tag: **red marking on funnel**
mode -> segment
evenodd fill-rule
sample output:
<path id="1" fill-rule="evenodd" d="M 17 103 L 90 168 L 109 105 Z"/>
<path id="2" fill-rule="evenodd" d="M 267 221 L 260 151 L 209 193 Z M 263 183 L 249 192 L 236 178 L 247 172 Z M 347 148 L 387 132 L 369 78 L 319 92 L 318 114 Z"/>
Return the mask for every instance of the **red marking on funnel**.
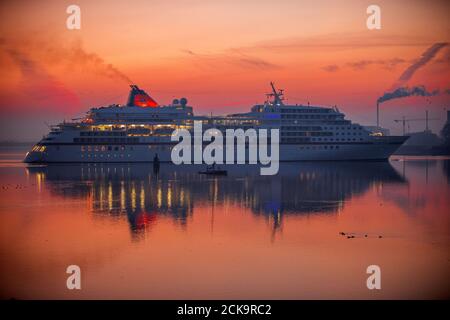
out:
<path id="1" fill-rule="evenodd" d="M 127 106 L 151 107 L 156 107 L 160 105 L 143 90 L 139 89 L 136 85 L 130 85 L 131 89 L 128 101 Z"/>

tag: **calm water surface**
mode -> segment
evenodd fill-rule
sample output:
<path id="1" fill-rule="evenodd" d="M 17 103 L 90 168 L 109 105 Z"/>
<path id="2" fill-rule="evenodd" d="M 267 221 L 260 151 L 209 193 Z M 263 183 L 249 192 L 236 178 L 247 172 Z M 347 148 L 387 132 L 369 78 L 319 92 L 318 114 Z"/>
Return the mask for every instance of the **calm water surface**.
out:
<path id="1" fill-rule="evenodd" d="M 24 156 L 25 148 L 0 148 L 0 298 L 103 298 L 196 299 L 245 298 L 251 299 L 384 298 L 448 298 L 450 294 L 450 217 L 450 160 L 443 158 L 395 158 L 388 162 L 306 162 L 282 164 L 278 176 L 260 176 L 258 167 L 251 166 L 230 167 L 228 177 L 201 176 L 197 172 L 199 167 L 180 167 L 164 163 L 156 174 L 150 164 L 76 165 L 28 166 L 20 162 Z M 73 264 L 80 265 L 82 274 L 82 290 L 66 290 L 66 267 Z M 366 286 L 366 267 L 373 264 L 380 265 L 382 274 L 381 290 L 368 290 Z M 340 232 L 353 233 L 356 238 L 343 237 Z"/>

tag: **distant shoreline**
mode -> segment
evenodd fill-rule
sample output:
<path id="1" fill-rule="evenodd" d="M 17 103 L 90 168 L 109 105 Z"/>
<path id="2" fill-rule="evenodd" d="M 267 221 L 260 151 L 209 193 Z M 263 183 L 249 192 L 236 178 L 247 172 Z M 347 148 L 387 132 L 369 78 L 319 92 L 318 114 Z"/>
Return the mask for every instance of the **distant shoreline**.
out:
<path id="1" fill-rule="evenodd" d="M 35 144 L 35 142 L 28 142 L 10 141 L 0 141 L 0 146 L 31 146 Z"/>

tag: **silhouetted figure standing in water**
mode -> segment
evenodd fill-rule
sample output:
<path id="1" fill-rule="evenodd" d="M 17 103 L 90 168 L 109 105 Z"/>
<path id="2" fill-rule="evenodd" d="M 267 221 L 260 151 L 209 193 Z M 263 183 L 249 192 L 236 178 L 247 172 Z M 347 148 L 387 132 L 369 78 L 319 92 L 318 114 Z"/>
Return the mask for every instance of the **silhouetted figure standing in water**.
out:
<path id="1" fill-rule="evenodd" d="M 156 153 L 153 159 L 153 170 L 156 175 L 159 171 L 160 165 L 160 161 L 157 153 Z"/>

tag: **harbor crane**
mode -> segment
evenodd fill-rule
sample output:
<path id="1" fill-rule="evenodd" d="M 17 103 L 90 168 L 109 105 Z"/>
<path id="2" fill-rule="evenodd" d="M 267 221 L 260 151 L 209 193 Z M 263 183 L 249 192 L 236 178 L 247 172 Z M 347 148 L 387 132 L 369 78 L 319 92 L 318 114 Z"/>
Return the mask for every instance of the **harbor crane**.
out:
<path id="1" fill-rule="evenodd" d="M 407 134 L 406 133 L 405 128 L 407 123 L 408 125 L 408 132 L 409 130 L 409 123 L 412 122 L 421 121 L 425 121 L 426 124 L 425 131 L 429 131 L 429 127 L 428 122 L 430 121 L 434 121 L 439 120 L 441 119 L 435 118 L 430 119 L 428 116 L 428 111 L 426 111 L 426 117 L 424 118 L 416 118 L 408 119 L 403 116 L 402 119 L 394 119 L 393 121 L 397 123 L 399 123 L 401 122 L 403 126 L 403 135 Z"/>

